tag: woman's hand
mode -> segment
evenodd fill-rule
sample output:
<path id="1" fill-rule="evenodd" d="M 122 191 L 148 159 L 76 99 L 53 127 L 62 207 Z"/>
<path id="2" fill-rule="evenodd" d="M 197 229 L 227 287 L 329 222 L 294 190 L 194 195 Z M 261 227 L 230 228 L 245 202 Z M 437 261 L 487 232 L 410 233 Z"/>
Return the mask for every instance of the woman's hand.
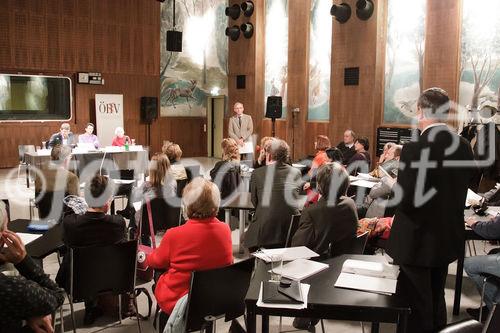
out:
<path id="1" fill-rule="evenodd" d="M 306 182 L 303 187 L 303 189 L 304 191 L 310 188 L 311 186 L 312 185 L 308 182 Z"/>
<path id="2" fill-rule="evenodd" d="M 33 317 L 28 319 L 27 322 L 28 326 L 36 333 L 53 333 L 54 331 L 51 320 L 51 315 L 46 315 L 48 316 Z"/>
<path id="3" fill-rule="evenodd" d="M 17 264 L 23 260 L 26 256 L 26 249 L 19 236 L 13 232 L 6 229 L 2 234 L 2 239 L 6 247 L 0 248 L 0 261 L 9 262 L 14 263 L 12 264 Z"/>
<path id="4" fill-rule="evenodd" d="M 478 222 L 475 217 L 470 217 L 465 220 L 465 221 L 468 226 L 471 227 L 474 225 Z"/>

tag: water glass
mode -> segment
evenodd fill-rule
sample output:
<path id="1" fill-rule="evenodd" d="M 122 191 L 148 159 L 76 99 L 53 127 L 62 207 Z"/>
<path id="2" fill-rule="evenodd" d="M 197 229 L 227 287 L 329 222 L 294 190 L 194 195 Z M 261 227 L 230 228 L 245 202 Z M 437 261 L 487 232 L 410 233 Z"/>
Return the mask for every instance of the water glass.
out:
<path id="1" fill-rule="evenodd" d="M 271 264 L 270 281 L 277 282 L 281 281 L 281 272 L 283 265 L 283 257 L 280 255 L 272 255 L 271 258 Z"/>
<path id="2" fill-rule="evenodd" d="M 131 139 L 131 145 L 134 146 L 135 146 L 135 139 Z"/>

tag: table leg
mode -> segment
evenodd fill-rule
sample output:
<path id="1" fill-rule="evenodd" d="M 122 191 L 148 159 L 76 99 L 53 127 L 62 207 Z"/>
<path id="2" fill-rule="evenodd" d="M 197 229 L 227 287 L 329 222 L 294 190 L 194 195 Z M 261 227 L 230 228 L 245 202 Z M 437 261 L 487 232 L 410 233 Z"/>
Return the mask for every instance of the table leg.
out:
<path id="1" fill-rule="evenodd" d="M 225 221 L 224 221 L 229 227 L 230 225 L 231 213 L 231 209 L 225 209 Z"/>
<path id="2" fill-rule="evenodd" d="M 30 172 L 30 164 L 26 164 L 26 180 L 27 188 L 31 187 L 30 186 L 29 178 Z"/>
<path id="3" fill-rule="evenodd" d="M 245 229 L 246 219 L 248 215 L 248 212 L 245 210 L 241 209 L 239 212 L 239 243 L 238 249 L 239 247 L 239 253 L 243 253 L 244 251 L 242 240 L 243 234 Z"/>
<path id="4" fill-rule="evenodd" d="M 113 198 L 111 203 L 110 212 L 111 210 L 111 215 L 115 215 L 115 198 Z"/>
<path id="5" fill-rule="evenodd" d="M 261 316 L 262 320 L 262 333 L 269 333 L 269 316 L 267 315 L 263 315 Z"/>
<path id="6" fill-rule="evenodd" d="M 458 257 L 457 262 L 457 267 L 455 285 L 454 303 L 453 308 L 453 315 L 458 315 L 460 310 L 461 292 L 462 287 L 463 271 L 465 252 L 465 244 L 464 244 Z"/>
<path id="7" fill-rule="evenodd" d="M 377 322 L 372 322 L 371 333 L 379 333 L 379 328 L 380 324 Z"/>
<path id="8" fill-rule="evenodd" d="M 247 333 L 256 333 L 256 319 L 255 306 L 247 306 L 246 323 Z"/>
<path id="9" fill-rule="evenodd" d="M 408 320 L 408 314 L 406 313 L 404 314 L 399 315 L 399 319 L 397 325 L 397 333 L 406 333 L 406 331 Z"/>

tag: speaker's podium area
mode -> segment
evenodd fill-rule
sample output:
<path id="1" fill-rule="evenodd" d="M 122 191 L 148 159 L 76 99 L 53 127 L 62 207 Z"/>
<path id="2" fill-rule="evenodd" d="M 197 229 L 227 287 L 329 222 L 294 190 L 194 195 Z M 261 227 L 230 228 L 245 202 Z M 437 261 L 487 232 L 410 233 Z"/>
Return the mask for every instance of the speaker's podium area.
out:
<path id="1" fill-rule="evenodd" d="M 0 263 L 0 331 L 16 332 L 37 325 L 48 331 L 162 332 L 170 317 L 184 312 L 187 323 L 166 331 L 263 332 L 312 331 L 331 332 L 498 332 L 499 268 L 491 263 L 498 258 L 500 199 L 500 0 L 341 0 L 212 0 L 208 1 L 162 0 L 26 0 L 0 2 Z M 442 191 L 422 207 L 412 207 L 411 191 L 422 188 Z M 425 158 L 433 165 L 422 185 L 414 169 Z M 370 282 L 358 283 L 359 278 L 382 283 L 389 291 L 372 290 Z M 459 142 L 455 153 L 442 155 L 447 141 Z M 67 231 L 81 227 L 75 235 L 85 241 L 72 243 Z M 391 255 L 400 265 L 397 277 L 386 274 L 393 268 Z M 168 260 L 155 259 L 165 248 L 169 243 Z M 303 252 L 319 256 L 287 257 L 287 253 Z M 429 271 L 433 284 L 422 288 Z M 296 266 L 300 278 L 286 274 Z M 428 157 L 418 149 L 429 147 Z M 350 266 L 360 260 L 361 269 Z M 472 172 L 470 164 L 482 166 Z M 310 268 L 323 268 L 307 275 Z M 332 186 L 340 193 L 332 197 Z"/>

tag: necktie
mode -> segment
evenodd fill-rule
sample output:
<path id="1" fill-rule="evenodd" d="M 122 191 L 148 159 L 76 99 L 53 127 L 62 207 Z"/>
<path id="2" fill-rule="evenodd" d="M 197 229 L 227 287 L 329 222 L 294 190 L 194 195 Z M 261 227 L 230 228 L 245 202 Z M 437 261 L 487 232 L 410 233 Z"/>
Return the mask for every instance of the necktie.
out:
<path id="1" fill-rule="evenodd" d="M 242 126 L 241 121 L 241 116 L 238 117 L 239 122 L 239 126 L 241 129 L 241 124 Z"/>

